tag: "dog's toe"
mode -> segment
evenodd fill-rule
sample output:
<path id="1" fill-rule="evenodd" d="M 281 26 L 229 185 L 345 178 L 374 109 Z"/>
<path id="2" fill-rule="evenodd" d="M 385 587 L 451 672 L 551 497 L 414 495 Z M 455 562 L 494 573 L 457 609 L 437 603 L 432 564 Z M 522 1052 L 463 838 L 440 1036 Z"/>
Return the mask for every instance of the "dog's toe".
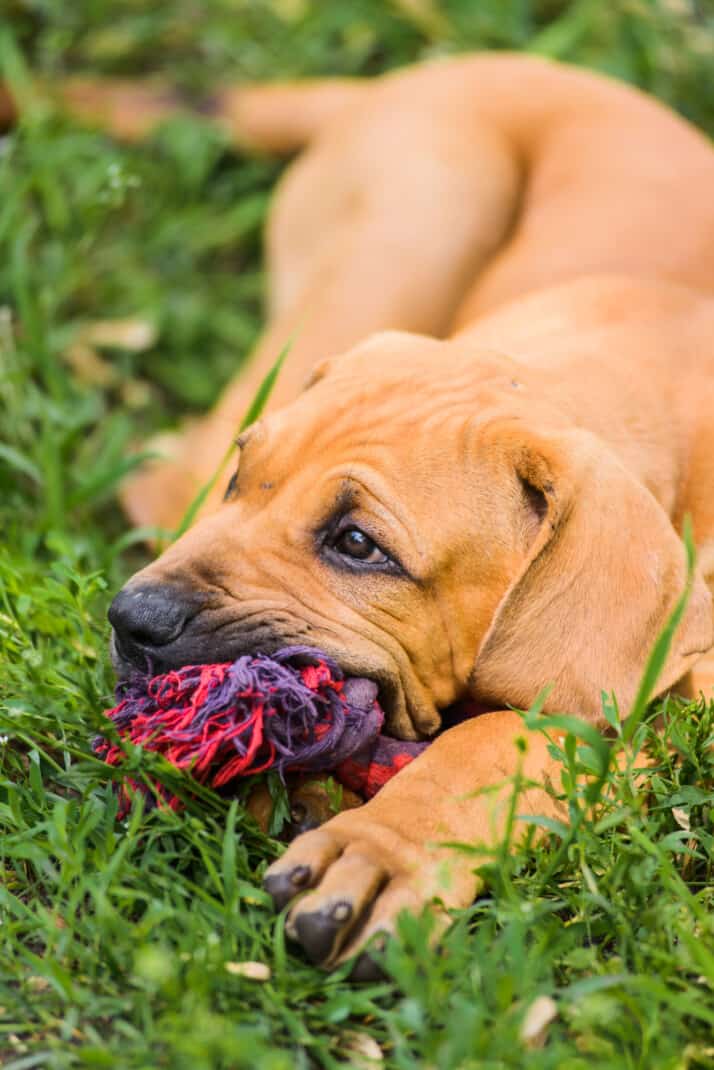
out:
<path id="1" fill-rule="evenodd" d="M 357 844 L 347 848 L 327 869 L 318 885 L 296 903 L 288 918 L 286 930 L 289 936 L 301 944 L 311 961 L 324 965 L 332 965 L 341 949 L 369 914 L 380 889 L 389 877 L 382 865 L 368 857 Z"/>
<path id="2" fill-rule="evenodd" d="M 266 874 L 264 881 L 264 888 L 271 896 L 276 909 L 280 910 L 290 902 L 295 895 L 309 885 L 311 876 L 310 866 L 304 865 L 298 865 L 285 870 Z"/>
<path id="3" fill-rule="evenodd" d="M 341 845 L 335 838 L 318 829 L 303 834 L 289 846 L 286 852 L 266 870 L 263 881 L 264 888 L 272 896 L 276 909 L 281 910 L 296 896 L 319 882 L 326 869 L 341 853 Z"/>
<path id="4" fill-rule="evenodd" d="M 354 980 L 375 980 L 383 976 L 376 952 L 395 933 L 397 919 L 404 910 L 418 915 L 429 904 L 438 918 L 432 934 L 437 935 L 448 923 L 447 911 L 440 905 L 445 859 L 441 856 L 432 857 L 427 847 L 405 838 L 390 825 L 368 819 L 364 808 L 339 814 L 321 828 L 298 837 L 266 873 L 265 886 L 279 909 L 290 904 L 285 930 L 288 937 L 301 945 L 308 958 L 325 969 L 355 959 L 351 976 Z"/>
<path id="5" fill-rule="evenodd" d="M 298 940 L 313 963 L 320 964 L 330 959 L 339 943 L 344 928 L 351 921 L 354 911 L 349 901 L 341 900 L 328 910 L 321 909 L 311 912 L 299 910 L 293 923 L 289 923 L 289 930 Z"/>

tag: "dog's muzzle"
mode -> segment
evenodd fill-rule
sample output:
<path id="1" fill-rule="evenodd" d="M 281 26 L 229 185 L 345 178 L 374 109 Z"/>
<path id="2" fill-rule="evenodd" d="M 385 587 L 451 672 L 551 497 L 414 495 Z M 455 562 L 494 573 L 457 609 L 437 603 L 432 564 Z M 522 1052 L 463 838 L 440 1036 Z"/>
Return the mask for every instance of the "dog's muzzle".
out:
<path id="1" fill-rule="evenodd" d="M 147 671 L 175 667 L 187 651 L 185 639 L 189 624 L 203 606 L 205 599 L 196 593 L 172 584 L 135 585 L 129 584 L 116 595 L 108 611 L 109 620 L 113 628 L 113 653 L 117 662 Z"/>
<path id="2" fill-rule="evenodd" d="M 116 595 L 107 613 L 113 629 L 110 649 L 116 674 L 121 680 L 136 670 L 156 674 L 193 664 L 234 660 L 245 653 L 260 653 L 271 655 L 287 644 L 305 642 L 297 622 L 273 619 L 268 615 L 261 619 L 249 613 L 242 620 L 234 606 L 225 606 L 214 594 L 173 583 L 130 583 Z"/>
<path id="3" fill-rule="evenodd" d="M 151 583 L 130 581 L 115 597 L 107 613 L 113 630 L 110 645 L 110 653 L 117 678 L 122 682 L 138 672 L 156 675 L 188 665 L 232 661 L 244 654 L 274 655 L 278 650 L 291 645 L 318 645 L 338 663 L 347 676 L 370 678 L 379 689 L 379 701 L 387 717 L 402 702 L 398 679 L 375 663 L 367 664 L 348 649 L 332 649 L 331 644 L 315 643 L 307 625 L 287 613 L 254 613 L 248 604 L 243 614 L 236 612 L 236 605 L 225 605 L 215 592 L 201 591 L 173 582 Z"/>

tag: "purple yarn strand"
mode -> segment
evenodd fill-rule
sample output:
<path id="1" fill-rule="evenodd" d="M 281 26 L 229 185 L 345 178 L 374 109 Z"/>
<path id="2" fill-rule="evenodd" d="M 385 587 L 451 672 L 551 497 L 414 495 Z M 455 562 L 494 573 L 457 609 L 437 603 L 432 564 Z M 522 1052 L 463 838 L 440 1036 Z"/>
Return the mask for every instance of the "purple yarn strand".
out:
<path id="1" fill-rule="evenodd" d="M 324 694 L 316 693 L 302 681 L 298 669 L 308 665 L 325 664 L 335 682 L 345 681 L 342 672 L 333 660 L 319 651 L 309 647 L 287 647 L 272 657 L 264 655 L 243 655 L 230 665 L 223 678 L 210 682 L 204 701 L 196 705 L 191 721 L 185 728 L 168 728 L 164 722 L 166 710 L 187 707 L 200 683 L 205 666 L 185 666 L 180 672 L 158 677 L 152 687 L 145 675 L 137 673 L 117 688 L 117 698 L 124 702 L 124 708 L 112 715 L 119 732 L 127 730 L 136 716 L 148 715 L 147 724 L 172 743 L 195 743 L 198 762 L 210 743 L 210 730 L 205 741 L 202 736 L 209 720 L 223 713 L 236 730 L 230 741 L 237 755 L 244 757 L 250 745 L 251 733 L 243 731 L 252 713 L 252 704 L 257 695 L 264 703 L 263 737 L 276 751 L 275 767 L 282 775 L 289 767 L 312 771 L 331 769 L 360 750 L 366 752 L 376 744 L 384 717 L 372 697 L 369 705 L 352 705 L 328 684 Z M 318 739 L 317 726 L 327 724 Z"/>

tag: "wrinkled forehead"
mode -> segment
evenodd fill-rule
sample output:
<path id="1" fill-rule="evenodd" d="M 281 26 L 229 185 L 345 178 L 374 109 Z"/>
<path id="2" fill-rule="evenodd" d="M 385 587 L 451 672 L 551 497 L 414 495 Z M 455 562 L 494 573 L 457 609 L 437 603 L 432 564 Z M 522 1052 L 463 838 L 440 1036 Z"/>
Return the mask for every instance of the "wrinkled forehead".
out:
<path id="1" fill-rule="evenodd" d="M 389 332 L 319 367 L 313 382 L 294 402 L 259 423 L 243 437 L 245 471 L 258 465 L 275 470 L 305 471 L 313 465 L 377 463 L 384 472 L 396 476 L 417 471 L 425 477 L 451 454 L 463 449 L 475 417 L 493 402 L 500 380 L 511 375 L 492 354 L 467 355 L 449 343 Z"/>
<path id="2" fill-rule="evenodd" d="M 430 456 L 427 431 L 398 411 L 391 420 L 387 405 L 379 412 L 366 400 L 357 407 L 334 407 L 328 411 L 297 402 L 262 422 L 241 440 L 241 452 L 238 467 L 240 487 L 243 496 L 257 488 L 279 491 L 299 486 L 311 496 L 327 486 L 367 483 L 396 489 L 430 467 Z"/>
<path id="3" fill-rule="evenodd" d="M 400 482 L 405 477 L 418 471 L 425 475 L 429 468 L 434 431 L 428 426 L 434 419 L 433 409 L 401 398 L 386 387 L 382 393 L 367 388 L 345 395 L 339 394 L 338 383 L 318 384 L 309 390 L 308 394 L 260 423 L 242 439 L 239 468 L 244 489 L 255 478 L 276 482 L 288 478 L 309 483 L 325 478 L 328 473 L 347 473 L 367 466 L 376 469 L 384 479 Z M 451 423 L 457 415 L 451 413 Z"/>

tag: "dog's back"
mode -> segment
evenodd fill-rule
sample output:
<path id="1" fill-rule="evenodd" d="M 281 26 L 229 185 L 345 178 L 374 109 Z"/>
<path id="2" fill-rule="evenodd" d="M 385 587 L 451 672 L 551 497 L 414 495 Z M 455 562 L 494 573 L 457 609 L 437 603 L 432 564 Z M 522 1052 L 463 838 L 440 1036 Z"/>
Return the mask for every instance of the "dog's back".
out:
<path id="1" fill-rule="evenodd" d="M 211 472 L 280 348 L 292 337 L 290 356 L 273 395 L 272 407 L 288 402 L 300 389 L 315 361 L 346 349 L 374 331 L 390 326 L 444 337 L 477 322 L 484 337 L 507 321 L 511 340 L 520 331 L 532 347 L 548 316 L 583 337 L 584 318 L 607 319 L 615 305 L 634 301 L 636 289 L 615 282 L 597 301 L 564 301 L 562 284 L 608 273 L 622 279 L 675 283 L 706 293 L 714 292 L 714 152 L 702 134 L 664 107 L 629 87 L 583 71 L 522 56 L 496 54 L 451 59 L 404 70 L 373 81 L 336 81 L 224 90 L 211 101 L 209 112 L 239 143 L 270 151 L 305 149 L 285 174 L 274 199 L 267 233 L 270 322 L 245 375 L 228 391 L 217 411 L 178 446 L 175 459 L 127 483 L 124 500 L 135 521 L 171 527 Z M 138 136 L 185 104 L 165 88 L 73 83 L 57 91 L 70 107 L 128 136 Z M 512 312 L 508 302 L 551 287 L 554 295 Z M 647 315 L 656 320 L 663 310 L 647 297 Z M 482 319 L 501 307 L 505 318 Z"/>

